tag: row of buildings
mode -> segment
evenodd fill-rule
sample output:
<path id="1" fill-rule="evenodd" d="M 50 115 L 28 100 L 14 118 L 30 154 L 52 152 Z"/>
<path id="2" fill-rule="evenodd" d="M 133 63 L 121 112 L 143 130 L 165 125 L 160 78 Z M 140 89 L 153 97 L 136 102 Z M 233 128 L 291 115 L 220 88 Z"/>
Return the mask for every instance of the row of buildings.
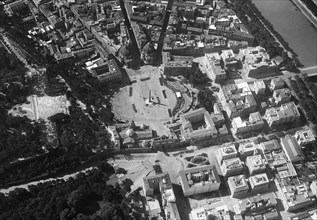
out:
<path id="1" fill-rule="evenodd" d="M 228 77 L 229 72 L 238 70 L 242 69 L 242 72 L 247 76 L 251 78 L 263 78 L 272 76 L 276 76 L 280 74 L 278 67 L 271 59 L 269 59 L 268 55 L 263 48 L 259 46 L 255 48 L 250 48 L 240 49 L 238 54 L 235 54 L 232 49 L 223 49 L 218 52 L 208 52 L 204 53 L 204 58 L 202 63 L 206 68 L 208 77 L 215 82 L 220 83 L 225 81 Z M 193 56 L 178 55 L 171 52 L 163 52 L 162 56 L 162 60 L 164 67 L 164 73 L 167 75 L 180 75 L 191 72 L 193 65 Z M 257 84 L 260 88 L 256 91 L 256 95 L 258 92 L 262 92 L 263 88 L 260 87 L 264 85 Z M 279 96 L 282 91 L 278 91 L 280 92 L 275 95 Z M 277 103 L 280 101 L 275 99 Z M 288 93 L 285 90 L 284 93 Z"/>
<path id="2" fill-rule="evenodd" d="M 274 139 L 256 144 L 250 141 L 240 143 L 238 147 L 232 145 L 220 147 L 216 152 L 215 156 L 217 160 L 214 164 L 208 165 L 203 165 L 185 169 L 179 172 L 178 182 L 181 185 L 184 196 L 192 198 L 194 196 L 206 193 L 220 191 L 222 186 L 226 185 L 230 192 L 231 197 L 240 199 L 234 206 L 234 219 L 252 219 L 256 216 L 262 219 L 275 219 L 279 217 L 277 210 L 277 197 L 281 200 L 286 211 L 292 212 L 306 206 L 313 205 L 316 200 L 317 185 L 317 181 L 307 182 L 301 182 L 298 178 L 297 172 L 293 164 L 302 161 L 304 157 L 300 147 L 314 142 L 315 138 L 310 129 L 298 130 L 294 135 L 288 135 L 278 140 Z M 147 199 L 147 209 L 152 217 L 156 217 L 163 220 L 162 215 L 168 216 L 168 219 L 180 219 L 176 203 L 178 197 L 175 193 L 168 173 L 158 173 L 143 178 L 143 192 Z M 230 219 L 232 218 L 226 205 L 215 208 L 208 208 L 208 204 L 201 207 L 193 209 L 190 214 L 192 218 L 204 220 L 213 216 L 222 219 Z M 277 191 L 272 187 L 275 183 L 277 187 Z"/>

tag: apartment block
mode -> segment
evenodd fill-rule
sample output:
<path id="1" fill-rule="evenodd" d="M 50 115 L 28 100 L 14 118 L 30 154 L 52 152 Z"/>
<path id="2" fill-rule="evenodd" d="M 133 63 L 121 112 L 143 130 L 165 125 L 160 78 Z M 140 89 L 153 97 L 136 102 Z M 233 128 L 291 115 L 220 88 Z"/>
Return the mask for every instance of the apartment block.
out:
<path id="1" fill-rule="evenodd" d="M 262 194 L 250 197 L 244 199 L 239 203 L 239 207 L 241 211 L 241 214 L 245 214 L 245 215 L 249 214 L 258 213 L 263 213 L 267 212 L 271 209 L 276 207 L 277 203 L 274 193 L 269 193 L 265 194 Z M 261 218 L 262 220 L 262 215 Z"/>
<path id="2" fill-rule="evenodd" d="M 287 88 L 284 88 L 280 89 L 274 90 L 273 95 L 274 104 L 276 105 L 280 105 L 291 101 L 291 96 L 292 98 L 291 91 Z"/>
<path id="3" fill-rule="evenodd" d="M 166 189 L 170 189 L 172 188 L 172 184 L 168 173 L 166 172 L 164 173 L 152 176 L 144 177 L 143 180 L 143 185 L 144 195 L 149 196 L 153 196 L 158 194 L 161 192 L 161 188 L 164 187 Z"/>
<path id="4" fill-rule="evenodd" d="M 104 63 L 95 68 L 91 69 L 91 73 L 93 77 L 97 78 L 99 81 L 103 82 L 107 82 L 115 80 L 121 80 L 122 78 L 122 73 L 115 60 L 110 60 Z"/>
<path id="5" fill-rule="evenodd" d="M 287 158 L 284 152 L 282 151 L 277 152 L 273 151 L 274 152 L 266 152 L 264 155 L 265 160 L 271 165 L 272 165 L 272 167 L 276 168 L 284 165 L 287 164 Z"/>
<path id="6" fill-rule="evenodd" d="M 266 168 L 265 162 L 263 160 L 261 155 L 253 155 L 255 156 L 251 156 L 247 157 L 246 162 L 246 166 L 248 167 L 250 175 L 252 175 L 265 172 Z"/>
<path id="7" fill-rule="evenodd" d="M 240 159 L 241 158 L 236 157 L 234 158 L 223 160 L 223 161 L 221 165 L 221 169 L 223 176 L 227 177 L 236 175 L 241 174 L 244 168 L 244 164 L 243 163 Z"/>
<path id="8" fill-rule="evenodd" d="M 299 119 L 300 115 L 299 111 L 296 106 L 294 102 L 291 102 L 283 104 L 279 107 L 268 108 L 267 110 L 266 110 L 264 118 L 265 118 L 269 126 L 271 127 L 284 124 L 286 123 L 295 122 Z"/>
<path id="9" fill-rule="evenodd" d="M 274 78 L 272 79 L 271 80 L 269 86 L 269 87 L 271 90 L 275 90 L 282 89 L 284 87 L 285 83 L 283 79 L 279 78 Z"/>
<path id="10" fill-rule="evenodd" d="M 312 131 L 308 128 L 309 129 L 305 129 L 297 131 L 294 136 L 300 146 L 301 146 L 311 143 L 315 142 L 315 140 L 316 140 L 314 135 Z"/>
<path id="11" fill-rule="evenodd" d="M 257 104 L 247 83 L 243 82 L 245 83 L 231 84 L 223 86 L 221 90 L 219 92 L 219 98 L 223 107 L 223 108 L 226 112 L 229 118 L 233 118 L 241 116 L 242 117 L 246 116 L 251 113 L 256 111 L 257 105 Z"/>
<path id="12" fill-rule="evenodd" d="M 210 76 L 210 78 L 216 82 L 219 82 L 225 80 L 227 77 L 225 70 L 223 69 L 222 68 L 220 63 L 221 59 L 220 55 L 216 52 L 214 53 L 205 53 L 205 56 L 204 63 L 208 71 L 208 76 Z"/>
<path id="13" fill-rule="evenodd" d="M 204 108 L 201 108 L 181 115 L 180 117 L 181 127 L 181 131 L 182 135 L 185 140 L 189 140 L 194 143 L 205 140 L 211 138 L 218 133 L 214 123 L 209 114 Z"/>
<path id="14" fill-rule="evenodd" d="M 264 95 L 266 90 L 266 86 L 263 80 L 258 80 L 260 81 L 256 81 L 253 83 L 254 93 L 257 95 Z"/>
<path id="15" fill-rule="evenodd" d="M 269 187 L 269 180 L 266 173 L 261 173 L 263 174 L 258 174 L 250 177 L 249 180 L 250 185 L 252 193 L 257 193 L 267 191 Z"/>
<path id="16" fill-rule="evenodd" d="M 249 186 L 246 180 L 244 175 L 239 175 L 235 176 L 229 177 L 227 183 L 228 181 L 229 188 L 231 192 L 231 196 L 235 198 L 237 198 L 246 197 L 248 193 L 249 189 Z"/>
<path id="17" fill-rule="evenodd" d="M 258 47 L 252 48 L 241 49 L 239 55 L 246 75 L 250 77 L 257 78 L 263 78 L 273 76 L 279 74 L 280 72 L 278 68 L 275 64 L 269 57 L 264 48 L 263 48 L 259 46 Z"/>
<path id="18" fill-rule="evenodd" d="M 262 151 L 264 153 L 275 151 L 277 151 L 281 150 L 281 147 L 278 141 L 279 140 L 274 139 L 264 142 L 262 142 L 259 144 Z"/>
<path id="19" fill-rule="evenodd" d="M 222 59 L 224 64 L 224 68 L 227 70 L 234 69 L 238 69 L 240 61 L 237 59 L 236 58 L 234 53 L 232 49 L 228 49 L 226 50 L 222 50 L 221 55 L 220 55 Z"/>
<path id="20" fill-rule="evenodd" d="M 316 198 L 313 194 L 309 187 L 308 183 L 297 183 L 299 184 L 291 185 L 287 185 L 281 186 L 281 192 L 282 197 L 281 199 L 284 206 L 285 210 L 289 212 L 297 210 L 313 204 L 315 203 L 316 205 Z"/>
<path id="21" fill-rule="evenodd" d="M 317 196 L 317 180 L 316 180 L 312 182 L 310 186 L 311 192 L 312 190 L 313 195 Z"/>
<path id="22" fill-rule="evenodd" d="M 169 75 L 175 76 L 178 75 L 182 75 L 192 70 L 193 61 L 193 57 L 191 56 L 180 56 L 172 55 L 168 52 L 163 52 L 162 55 L 162 60 L 164 68 L 164 74 Z"/>
<path id="23" fill-rule="evenodd" d="M 243 158 L 247 158 L 246 157 L 255 155 L 259 152 L 258 151 L 254 142 L 252 141 L 247 141 L 239 144 L 239 148 L 238 150 L 240 154 Z"/>
<path id="24" fill-rule="evenodd" d="M 231 146 L 226 146 L 219 148 L 216 152 L 216 157 L 219 163 L 222 163 L 223 160 L 227 160 L 228 159 L 237 157 L 238 153 L 234 145 L 229 145 Z"/>
<path id="25" fill-rule="evenodd" d="M 250 119 L 242 121 L 241 117 L 237 117 L 232 119 L 232 129 L 234 134 L 240 134 L 250 132 L 258 131 L 264 128 L 265 124 L 259 112 L 254 112 L 256 113 L 250 113 L 249 118 Z"/>
<path id="26" fill-rule="evenodd" d="M 184 195 L 187 196 L 195 195 L 209 192 L 216 191 L 219 189 L 221 182 L 216 169 L 214 165 L 206 165 L 208 166 L 203 166 L 192 168 L 186 169 L 179 172 L 179 181 L 182 187 Z"/>

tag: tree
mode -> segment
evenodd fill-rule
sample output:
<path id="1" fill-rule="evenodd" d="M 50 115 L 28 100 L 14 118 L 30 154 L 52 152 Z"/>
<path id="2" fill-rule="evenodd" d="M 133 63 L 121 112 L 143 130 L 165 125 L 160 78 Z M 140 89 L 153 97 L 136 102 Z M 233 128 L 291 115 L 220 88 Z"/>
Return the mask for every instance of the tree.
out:
<path id="1" fill-rule="evenodd" d="M 210 112 L 213 111 L 213 106 L 216 101 L 216 99 L 213 93 L 210 89 L 203 89 L 199 91 L 198 96 L 199 107 L 203 107 L 208 111 Z"/>

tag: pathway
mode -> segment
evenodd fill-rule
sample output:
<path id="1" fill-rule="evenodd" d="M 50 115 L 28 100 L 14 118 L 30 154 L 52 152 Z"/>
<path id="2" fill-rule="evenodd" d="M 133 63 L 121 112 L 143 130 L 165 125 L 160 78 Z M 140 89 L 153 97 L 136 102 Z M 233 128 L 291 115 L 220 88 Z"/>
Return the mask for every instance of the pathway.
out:
<path id="1" fill-rule="evenodd" d="M 9 188 L 4 189 L 0 189 L 0 193 L 4 193 L 7 197 L 8 195 L 8 193 L 16 189 L 17 188 L 23 188 L 27 190 L 29 190 L 28 187 L 32 185 L 36 185 L 40 183 L 43 183 L 60 179 L 64 179 L 66 181 L 70 178 L 75 176 L 80 173 L 85 173 L 90 170 L 95 169 L 95 167 L 92 167 L 85 169 L 81 171 L 70 174 L 65 175 L 61 177 L 56 178 L 52 178 L 36 181 L 20 185 L 16 186 L 13 186 Z"/>

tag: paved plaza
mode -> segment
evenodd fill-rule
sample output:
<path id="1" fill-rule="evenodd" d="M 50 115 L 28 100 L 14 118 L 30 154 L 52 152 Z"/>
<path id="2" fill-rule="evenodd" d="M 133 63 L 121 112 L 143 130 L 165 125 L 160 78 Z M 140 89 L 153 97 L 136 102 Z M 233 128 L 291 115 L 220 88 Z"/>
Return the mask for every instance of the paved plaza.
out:
<path id="1" fill-rule="evenodd" d="M 124 120 L 134 120 L 137 125 L 145 124 L 157 132 L 158 136 L 166 133 L 163 123 L 170 120 L 169 108 L 171 112 L 176 104 L 176 97 L 175 93 L 165 86 L 161 86 L 159 79 L 160 77 L 160 71 L 159 67 L 147 66 L 143 66 L 138 70 L 134 70 L 126 69 L 132 83 L 132 84 L 124 87 L 115 95 L 112 101 L 113 109 L 116 118 Z M 151 96 L 153 104 L 146 107 L 146 101 L 149 97 L 150 94 Z"/>

